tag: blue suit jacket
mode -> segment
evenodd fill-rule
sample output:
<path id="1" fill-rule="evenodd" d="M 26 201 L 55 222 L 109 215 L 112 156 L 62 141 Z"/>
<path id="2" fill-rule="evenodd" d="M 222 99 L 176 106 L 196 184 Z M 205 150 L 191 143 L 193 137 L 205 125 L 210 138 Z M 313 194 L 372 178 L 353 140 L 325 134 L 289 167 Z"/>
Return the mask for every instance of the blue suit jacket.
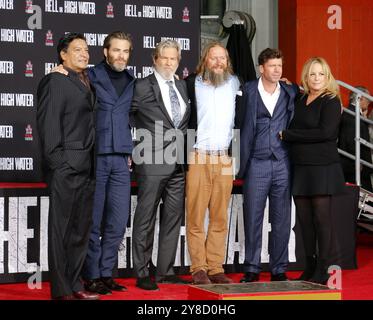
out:
<path id="1" fill-rule="evenodd" d="M 255 135 L 256 131 L 257 109 L 259 93 L 258 88 L 258 79 L 253 81 L 247 82 L 244 86 L 244 100 L 243 104 L 244 110 L 244 117 L 242 123 L 240 135 L 240 169 L 238 174 L 238 178 L 244 178 L 246 172 L 246 168 L 251 158 Z M 288 125 L 294 114 L 294 101 L 298 90 L 296 85 L 288 85 L 285 83 L 280 81 L 281 88 L 289 97 L 287 107 L 289 118 Z"/>
<path id="2" fill-rule="evenodd" d="M 130 124 L 129 121 L 129 114 L 133 93 L 134 84 L 135 80 L 133 76 L 129 74 L 131 81 L 119 97 L 105 69 L 104 63 L 101 63 L 96 66 L 89 69 L 88 74 L 90 80 L 95 89 L 98 105 L 96 113 L 96 150 L 97 154 L 117 153 L 121 153 L 132 154 L 133 145 Z"/>

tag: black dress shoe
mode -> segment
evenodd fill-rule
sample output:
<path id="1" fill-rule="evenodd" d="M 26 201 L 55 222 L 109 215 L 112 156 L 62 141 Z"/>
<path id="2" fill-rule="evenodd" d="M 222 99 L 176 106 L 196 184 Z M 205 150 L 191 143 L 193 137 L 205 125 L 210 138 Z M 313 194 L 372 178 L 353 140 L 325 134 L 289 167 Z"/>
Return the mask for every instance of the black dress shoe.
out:
<path id="1" fill-rule="evenodd" d="M 86 291 L 78 291 L 73 293 L 74 297 L 79 300 L 98 300 L 100 299 L 98 294 L 96 294 Z"/>
<path id="2" fill-rule="evenodd" d="M 251 272 L 247 272 L 243 275 L 245 276 L 239 281 L 242 283 L 254 282 L 259 280 L 259 275 L 260 274 Z"/>
<path id="3" fill-rule="evenodd" d="M 101 280 L 106 287 L 110 290 L 115 291 L 127 291 L 127 289 L 125 286 L 121 285 L 115 281 L 112 277 L 102 277 Z"/>
<path id="4" fill-rule="evenodd" d="M 191 282 L 182 279 L 175 275 L 167 275 L 162 278 L 156 281 L 159 283 L 164 284 L 187 284 Z"/>
<path id="5" fill-rule="evenodd" d="M 285 273 L 281 273 L 277 274 L 271 274 L 271 281 L 287 281 L 288 279 Z"/>
<path id="6" fill-rule="evenodd" d="M 136 284 L 137 287 L 146 290 L 159 290 L 159 288 L 155 282 L 151 280 L 152 279 L 148 276 L 146 277 L 138 278 Z"/>
<path id="7" fill-rule="evenodd" d="M 85 290 L 89 292 L 96 293 L 103 295 L 110 295 L 112 294 L 111 290 L 107 287 L 105 285 L 101 280 L 102 279 L 92 279 L 90 280 L 86 280 L 85 284 L 84 285 Z"/>

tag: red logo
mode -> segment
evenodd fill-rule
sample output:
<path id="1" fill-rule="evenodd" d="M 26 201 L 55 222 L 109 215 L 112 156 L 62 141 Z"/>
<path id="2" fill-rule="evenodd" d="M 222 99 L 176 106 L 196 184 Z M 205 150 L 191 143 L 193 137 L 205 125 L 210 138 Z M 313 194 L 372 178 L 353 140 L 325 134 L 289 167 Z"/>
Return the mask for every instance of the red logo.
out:
<path id="1" fill-rule="evenodd" d="M 51 30 L 48 30 L 46 34 L 45 45 L 48 46 L 52 46 L 54 45 L 53 40 L 53 32 L 52 34 Z"/>
<path id="2" fill-rule="evenodd" d="M 33 141 L 33 137 L 32 128 L 30 124 L 28 124 L 25 129 L 25 134 L 24 139 L 25 137 L 25 141 Z"/>
<path id="3" fill-rule="evenodd" d="M 182 19 L 183 22 L 190 22 L 190 18 L 189 13 L 190 13 L 187 7 L 186 6 L 183 10 L 183 14 Z"/>
<path id="4" fill-rule="evenodd" d="M 111 2 L 110 1 L 107 5 L 107 9 L 106 16 L 108 18 L 114 18 L 114 15 L 113 6 Z"/>
<path id="5" fill-rule="evenodd" d="M 27 13 L 33 13 L 33 8 L 32 10 L 33 2 L 32 0 L 26 0 L 26 4 L 25 11 Z"/>
<path id="6" fill-rule="evenodd" d="M 28 61 L 26 65 L 25 76 L 28 77 L 33 77 L 33 63 L 32 65 L 31 61 Z"/>

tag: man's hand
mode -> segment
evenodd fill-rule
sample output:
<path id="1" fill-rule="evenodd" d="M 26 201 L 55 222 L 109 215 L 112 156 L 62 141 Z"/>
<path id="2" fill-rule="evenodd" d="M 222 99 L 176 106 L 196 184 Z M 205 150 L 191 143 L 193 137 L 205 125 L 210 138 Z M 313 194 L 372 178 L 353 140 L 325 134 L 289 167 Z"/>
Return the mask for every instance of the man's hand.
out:
<path id="1" fill-rule="evenodd" d="M 132 172 L 133 171 L 132 164 L 132 157 L 130 156 L 127 157 L 127 162 L 129 170 L 129 172 Z"/>
<path id="2" fill-rule="evenodd" d="M 280 81 L 282 81 L 286 83 L 288 85 L 292 85 L 292 81 L 291 83 L 287 78 L 281 78 Z"/>
<path id="3" fill-rule="evenodd" d="M 52 72 L 57 72 L 63 74 L 67 76 L 68 75 L 68 71 L 65 69 L 64 69 L 62 64 L 57 65 L 59 66 L 54 67 L 51 71 Z"/>

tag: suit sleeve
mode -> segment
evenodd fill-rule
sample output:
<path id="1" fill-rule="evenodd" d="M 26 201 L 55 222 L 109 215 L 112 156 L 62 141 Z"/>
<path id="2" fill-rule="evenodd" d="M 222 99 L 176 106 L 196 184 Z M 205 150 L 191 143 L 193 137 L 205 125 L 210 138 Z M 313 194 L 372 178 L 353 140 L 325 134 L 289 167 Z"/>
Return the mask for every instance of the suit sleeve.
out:
<path id="1" fill-rule="evenodd" d="M 141 103 L 141 93 L 140 84 L 139 80 L 136 80 L 134 87 L 133 95 L 132 100 L 130 111 L 130 124 L 132 128 L 136 128 L 136 114 Z"/>
<path id="2" fill-rule="evenodd" d="M 322 109 L 321 111 L 319 124 L 316 128 L 308 129 L 292 129 L 284 130 L 282 134 L 283 140 L 289 142 L 314 143 L 330 140 L 334 137 L 339 125 L 341 116 L 341 105 L 338 98 L 331 98 L 325 97 L 323 103 Z"/>
<path id="3" fill-rule="evenodd" d="M 62 137 L 62 118 L 64 107 L 64 102 L 63 93 L 61 89 L 54 81 L 53 77 L 47 75 L 39 84 L 37 92 L 38 103 L 37 108 L 37 119 L 38 131 L 42 147 L 44 157 L 51 169 L 55 169 L 65 162 Z"/>

